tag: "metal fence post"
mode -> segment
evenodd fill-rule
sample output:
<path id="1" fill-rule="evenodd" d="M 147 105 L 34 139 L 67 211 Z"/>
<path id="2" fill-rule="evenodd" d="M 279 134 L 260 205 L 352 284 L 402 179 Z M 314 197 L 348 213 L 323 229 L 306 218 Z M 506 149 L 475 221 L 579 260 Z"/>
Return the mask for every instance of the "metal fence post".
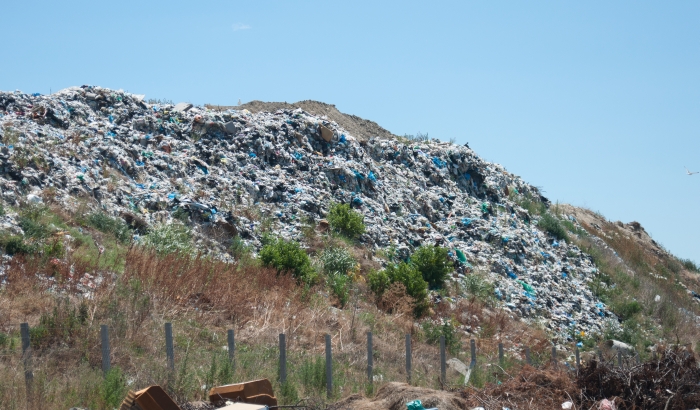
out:
<path id="1" fill-rule="evenodd" d="M 111 367 L 110 358 L 111 354 L 110 349 L 109 333 L 107 325 L 101 325 L 100 329 L 101 335 L 101 340 L 102 362 L 102 369 L 105 377 L 109 371 Z"/>
<path id="2" fill-rule="evenodd" d="M 446 383 L 446 359 L 445 338 L 443 334 L 440 338 L 440 380 L 443 387 Z"/>
<path id="3" fill-rule="evenodd" d="M 576 366 L 577 369 L 580 369 L 580 354 L 578 346 L 575 346 L 575 350 Z"/>
<path id="4" fill-rule="evenodd" d="M 477 363 L 476 352 L 475 340 L 471 338 L 470 342 L 471 358 L 470 367 L 469 365 L 470 369 L 475 367 Z"/>
<path id="5" fill-rule="evenodd" d="M 501 366 L 503 366 L 504 360 L 504 356 L 503 343 L 499 343 L 498 346 L 499 358 L 499 362 Z"/>
<path id="6" fill-rule="evenodd" d="M 407 376 L 407 383 L 410 384 L 411 382 L 411 354 L 412 356 L 411 349 L 411 338 L 410 334 L 406 334 L 405 339 L 405 360 Z"/>
<path id="7" fill-rule="evenodd" d="M 281 333 L 279 336 L 279 379 L 280 383 L 285 383 L 287 374 L 286 373 L 286 343 L 285 334 Z"/>
<path id="8" fill-rule="evenodd" d="M 552 346 L 551 353 L 551 358 L 552 362 L 555 367 L 557 366 L 557 353 L 556 346 Z"/>
<path id="9" fill-rule="evenodd" d="M 232 363 L 234 361 L 235 355 L 235 345 L 234 330 L 230 329 L 227 332 L 228 349 L 228 353 L 229 359 Z"/>
<path id="10" fill-rule="evenodd" d="M 372 336 L 372 332 L 368 332 L 367 335 L 367 372 L 368 380 L 370 384 L 373 382 L 373 351 Z"/>
<path id="11" fill-rule="evenodd" d="M 172 323 L 169 322 L 165 324 L 166 351 L 167 359 L 167 366 L 170 371 L 174 371 L 174 351 L 173 342 L 172 327 Z"/>
<path id="12" fill-rule="evenodd" d="M 25 379 L 27 403 L 28 409 L 31 409 L 33 405 L 33 381 L 32 358 L 32 352 L 30 344 L 30 336 L 28 323 L 20 323 L 21 336 L 22 352 L 25 375 Z"/>
<path id="13" fill-rule="evenodd" d="M 332 361 L 331 340 L 331 336 L 327 334 L 325 336 L 326 360 L 326 374 L 327 396 L 329 399 L 332 395 L 332 389 L 333 391 L 332 382 Z"/>
<path id="14" fill-rule="evenodd" d="M 526 346 L 525 349 L 526 362 L 528 365 L 532 365 L 532 362 L 531 357 L 530 350 L 529 346 Z"/>

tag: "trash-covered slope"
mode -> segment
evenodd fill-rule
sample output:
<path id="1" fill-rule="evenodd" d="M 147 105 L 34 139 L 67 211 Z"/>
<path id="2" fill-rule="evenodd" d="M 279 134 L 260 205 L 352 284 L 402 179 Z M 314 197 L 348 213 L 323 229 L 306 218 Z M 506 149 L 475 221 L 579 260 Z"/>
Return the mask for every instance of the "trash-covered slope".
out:
<path id="1" fill-rule="evenodd" d="M 497 295 L 513 314 L 530 320 L 540 320 L 562 343 L 575 332 L 599 331 L 610 314 L 585 285 L 597 271 L 591 260 L 576 247 L 548 236 L 536 227 L 537 217 L 516 204 L 519 197 L 541 200 L 538 190 L 498 165 L 481 160 L 470 148 L 445 142 L 371 138 L 360 142 L 337 124 L 298 109 L 252 113 L 246 110 L 213 111 L 183 103 L 175 105 L 149 105 L 139 96 L 119 91 L 87 86 L 67 89 L 49 96 L 0 92 L 1 131 L 0 180 L 3 202 L 14 207 L 25 201 L 40 201 L 41 192 L 51 191 L 56 200 L 72 207 L 77 197 L 138 227 L 136 242 L 149 226 L 171 222 L 174 213 L 185 211 L 201 233 L 215 227 L 229 237 L 236 235 L 259 249 L 261 222 L 247 217 L 239 210 L 252 206 L 272 218 L 273 229 L 282 237 L 300 239 L 304 221 L 322 221 L 331 202 L 347 202 L 364 215 L 367 230 L 360 240 L 370 249 L 393 247 L 406 258 L 414 247 L 431 243 L 449 247 L 456 266 L 453 281 L 460 283 L 473 271 L 483 271 L 495 282 Z M 200 243 L 202 248 L 228 259 L 224 244 Z M 2 230 L 20 230 L 11 214 L 3 220 Z"/>

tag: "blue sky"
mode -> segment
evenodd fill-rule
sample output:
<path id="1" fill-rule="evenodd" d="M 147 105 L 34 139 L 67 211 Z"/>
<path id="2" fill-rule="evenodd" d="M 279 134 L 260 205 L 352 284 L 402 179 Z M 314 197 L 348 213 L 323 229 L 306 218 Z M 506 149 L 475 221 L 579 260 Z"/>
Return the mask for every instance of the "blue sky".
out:
<path id="1" fill-rule="evenodd" d="M 700 171 L 700 1 L 650 2 L 640 1 L 536 2 L 462 1 L 448 2 L 197 1 L 168 1 L 76 2 L 4 2 L 0 19 L 2 30 L 0 89 L 43 93 L 74 85 L 88 84 L 126 90 L 156 98 L 197 103 L 234 104 L 239 100 L 293 101 L 312 99 L 335 104 L 342 111 L 373 120 L 396 134 L 428 132 L 430 136 L 470 144 L 483 158 L 499 163 L 543 190 L 550 199 L 587 207 L 613 220 L 639 221 L 658 242 L 677 255 L 700 262 L 699 230 L 700 175 L 686 176 L 684 166 Z"/>

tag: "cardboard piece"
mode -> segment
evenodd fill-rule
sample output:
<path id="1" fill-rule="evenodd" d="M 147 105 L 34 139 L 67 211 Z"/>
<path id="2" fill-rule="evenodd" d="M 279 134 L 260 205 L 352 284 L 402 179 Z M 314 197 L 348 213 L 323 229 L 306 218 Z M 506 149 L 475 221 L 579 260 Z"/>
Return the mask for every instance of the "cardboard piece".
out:
<path id="1" fill-rule="evenodd" d="M 120 406 L 120 410 L 181 410 L 180 408 L 159 385 L 154 386 L 150 386 L 136 392 L 130 391 L 125 399 Z"/>
<path id="2" fill-rule="evenodd" d="M 326 142 L 330 142 L 332 139 L 334 134 L 333 131 L 322 125 L 320 127 L 321 136 Z"/>
<path id="3" fill-rule="evenodd" d="M 270 381 L 267 379 L 262 379 L 244 383 L 234 384 L 215 387 L 210 390 L 209 395 L 210 402 L 215 403 L 224 400 L 238 401 L 243 402 L 271 406 L 277 406 L 277 400 L 274 395 Z"/>

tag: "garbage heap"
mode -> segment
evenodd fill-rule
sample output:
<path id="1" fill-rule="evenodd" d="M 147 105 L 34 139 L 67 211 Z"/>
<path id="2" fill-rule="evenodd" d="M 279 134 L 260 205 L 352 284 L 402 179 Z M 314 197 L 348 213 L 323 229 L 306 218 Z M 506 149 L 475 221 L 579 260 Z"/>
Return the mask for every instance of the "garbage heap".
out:
<path id="1" fill-rule="evenodd" d="M 214 111 L 188 104 L 148 104 L 143 96 L 92 86 L 72 87 L 50 95 L 0 92 L 0 184 L 5 205 L 42 201 L 40 193 L 50 191 L 58 202 L 71 206 L 79 196 L 110 215 L 118 216 L 137 228 L 133 239 L 139 242 L 149 227 L 170 222 L 184 213 L 197 231 L 202 233 L 197 245 L 223 259 L 232 259 L 223 243 L 214 243 L 204 235 L 208 228 L 218 228 L 259 250 L 261 223 L 271 223 L 277 236 L 300 240 L 304 223 L 323 219 L 332 202 L 348 203 L 364 216 L 367 231 L 359 240 L 370 249 L 395 248 L 398 255 L 406 257 L 418 246 L 435 244 L 449 248 L 456 268 L 452 281 L 462 282 L 475 270 L 487 273 L 496 286 L 496 295 L 517 317 L 540 321 L 563 341 L 575 333 L 600 331 L 612 313 L 584 286 L 597 272 L 590 258 L 570 243 L 559 241 L 537 228 L 537 217 L 516 204 L 520 197 L 548 203 L 538 190 L 496 164 L 484 161 L 468 147 L 432 140 L 364 138 L 360 141 L 334 123 L 298 109 L 253 113 L 246 110 Z M 5 215 L 0 229 L 19 232 L 14 215 Z M 254 209 L 266 218 L 251 218 L 245 209 Z"/>

